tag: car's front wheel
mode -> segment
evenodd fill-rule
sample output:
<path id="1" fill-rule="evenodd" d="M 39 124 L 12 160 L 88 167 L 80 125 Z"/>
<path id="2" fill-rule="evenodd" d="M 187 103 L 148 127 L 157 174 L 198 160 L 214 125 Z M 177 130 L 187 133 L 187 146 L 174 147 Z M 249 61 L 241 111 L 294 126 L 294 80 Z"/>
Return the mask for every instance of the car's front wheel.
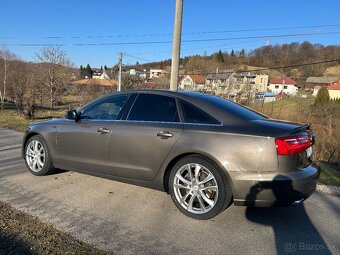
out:
<path id="1" fill-rule="evenodd" d="M 193 218 L 204 220 L 214 217 L 228 207 L 232 200 L 232 190 L 224 173 L 216 164 L 204 156 L 198 155 L 192 155 L 183 158 L 177 162 L 170 173 L 169 190 L 171 196 L 178 209 L 186 215 Z"/>
<path id="2" fill-rule="evenodd" d="M 36 135 L 32 137 L 26 142 L 25 149 L 25 160 L 27 167 L 32 174 L 39 176 L 41 176 L 53 173 L 55 169 L 54 169 L 48 148 L 43 138 L 39 135 Z"/>

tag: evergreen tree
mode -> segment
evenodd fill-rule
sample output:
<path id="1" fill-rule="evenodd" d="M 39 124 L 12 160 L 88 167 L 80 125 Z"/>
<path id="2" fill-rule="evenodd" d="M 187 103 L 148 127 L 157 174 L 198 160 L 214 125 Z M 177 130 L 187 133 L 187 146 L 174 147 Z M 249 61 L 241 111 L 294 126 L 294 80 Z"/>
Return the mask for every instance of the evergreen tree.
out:
<path id="1" fill-rule="evenodd" d="M 84 71 L 85 75 L 86 76 L 89 78 L 92 78 L 92 70 L 89 64 L 88 63 L 85 69 L 85 73 Z"/>
<path id="2" fill-rule="evenodd" d="M 220 50 L 217 55 L 217 57 L 216 57 L 218 62 L 223 63 L 224 61 L 224 57 L 222 51 Z"/>
<path id="3" fill-rule="evenodd" d="M 100 71 L 103 71 L 103 67 L 102 64 L 100 69 L 102 70 Z"/>
<path id="4" fill-rule="evenodd" d="M 230 54 L 230 57 L 235 57 L 235 53 L 233 49 Z"/>
<path id="5" fill-rule="evenodd" d="M 323 105 L 329 102 L 330 102 L 330 98 L 328 89 L 325 87 L 321 87 L 323 88 L 320 88 L 316 96 L 315 101 L 315 105 Z"/>
<path id="6" fill-rule="evenodd" d="M 81 65 L 80 64 L 79 73 L 79 78 L 82 79 L 83 79 L 85 75 L 84 76 L 85 71 L 84 67 Z"/>
<path id="7" fill-rule="evenodd" d="M 136 65 L 137 66 L 139 66 L 139 62 L 137 60 Z"/>
<path id="8" fill-rule="evenodd" d="M 104 65 L 104 70 L 107 71 L 108 69 L 106 65 Z"/>
<path id="9" fill-rule="evenodd" d="M 245 50 L 243 48 L 240 52 L 239 56 L 241 57 L 245 57 Z"/>

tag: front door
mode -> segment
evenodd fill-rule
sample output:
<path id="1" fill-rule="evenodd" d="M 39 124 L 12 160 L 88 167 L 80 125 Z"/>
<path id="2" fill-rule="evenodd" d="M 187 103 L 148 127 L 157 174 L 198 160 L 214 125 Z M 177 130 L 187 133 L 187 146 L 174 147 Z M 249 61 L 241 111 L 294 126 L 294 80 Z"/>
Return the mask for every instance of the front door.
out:
<path id="1" fill-rule="evenodd" d="M 56 155 L 58 164 L 67 169 L 75 169 L 81 171 L 85 171 L 102 173 L 106 173 L 108 169 L 109 157 L 109 147 L 110 137 L 114 131 L 117 117 L 127 101 L 129 95 L 115 95 L 94 102 L 83 109 L 80 114 L 80 120 L 76 122 L 72 120 L 65 120 L 64 124 L 61 124 L 58 129 L 57 140 L 57 151 Z"/>

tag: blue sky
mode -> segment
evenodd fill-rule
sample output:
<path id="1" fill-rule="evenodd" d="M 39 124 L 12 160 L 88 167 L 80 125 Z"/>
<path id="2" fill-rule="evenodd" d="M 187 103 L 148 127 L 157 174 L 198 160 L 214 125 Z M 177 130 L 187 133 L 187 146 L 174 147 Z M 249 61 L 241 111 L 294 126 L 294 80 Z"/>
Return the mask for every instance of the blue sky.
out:
<path id="1" fill-rule="evenodd" d="M 124 63 L 130 64 L 167 59 L 171 57 L 172 43 L 128 45 L 124 44 L 106 45 L 86 45 L 78 46 L 74 44 L 94 44 L 160 41 L 172 41 L 175 0 L 151 0 L 139 1 L 135 0 L 115 1 L 60 0 L 56 1 L 38 0 L 7 0 L 1 2 L 0 29 L 0 44 L 5 46 L 25 60 L 34 60 L 34 54 L 40 50 L 42 46 L 21 46 L 25 44 L 62 44 L 69 57 L 76 66 L 88 64 L 95 67 L 102 65 L 112 66 L 117 63 L 117 52 L 125 52 Z M 310 35 L 281 38 L 269 38 L 234 40 L 227 38 L 277 35 L 303 33 L 311 33 L 340 32 L 340 0 L 321 1 L 317 0 L 254 1 L 198 0 L 184 0 L 183 33 L 182 40 L 221 38 L 229 40 L 202 42 L 182 42 L 182 56 L 215 52 L 221 49 L 225 51 L 256 48 L 267 44 L 285 43 L 308 40 L 314 43 L 331 44 L 340 44 L 340 34 L 322 35 Z M 211 33 L 200 33 L 205 32 L 236 30 L 250 30 L 266 28 L 287 28 L 291 29 L 275 29 L 258 31 Z M 334 27 L 308 27 L 306 26 L 339 25 Z M 45 38 L 47 37 L 62 37 L 60 38 Z"/>

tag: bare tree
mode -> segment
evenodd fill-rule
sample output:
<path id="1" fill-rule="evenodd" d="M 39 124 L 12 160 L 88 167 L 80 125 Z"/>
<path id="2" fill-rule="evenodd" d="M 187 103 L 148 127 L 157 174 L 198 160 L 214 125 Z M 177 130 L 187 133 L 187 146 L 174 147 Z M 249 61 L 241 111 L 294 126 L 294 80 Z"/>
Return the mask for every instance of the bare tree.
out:
<path id="1" fill-rule="evenodd" d="M 1 108 L 2 111 L 4 109 L 7 89 L 8 83 L 13 77 L 14 72 L 15 72 L 14 68 L 12 68 L 12 63 L 16 58 L 17 57 L 6 48 L 2 48 L 4 49 L 0 49 L 0 73 L 1 73 L 0 77 L 1 83 L 0 88 Z"/>
<path id="2" fill-rule="evenodd" d="M 38 67 L 39 73 L 36 75 L 38 83 L 43 84 L 48 91 L 50 99 L 50 107 L 53 108 L 59 99 L 63 92 L 66 85 L 71 81 L 72 77 L 71 68 L 70 70 L 71 64 L 69 59 L 68 59 L 65 51 L 58 47 L 49 46 L 51 47 L 44 47 L 39 54 L 36 55 L 37 61 L 39 63 Z"/>

